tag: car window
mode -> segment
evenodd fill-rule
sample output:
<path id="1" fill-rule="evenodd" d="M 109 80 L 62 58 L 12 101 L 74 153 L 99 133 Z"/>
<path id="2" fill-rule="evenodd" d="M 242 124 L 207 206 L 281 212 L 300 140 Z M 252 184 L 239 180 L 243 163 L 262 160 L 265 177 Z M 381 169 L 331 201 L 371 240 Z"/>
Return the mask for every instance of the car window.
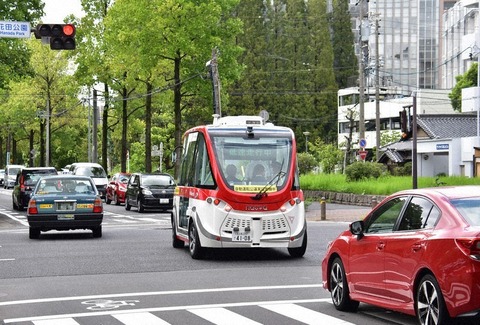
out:
<path id="1" fill-rule="evenodd" d="M 106 177 L 106 174 L 103 168 L 97 167 L 87 166 L 89 167 L 79 167 L 75 170 L 75 174 L 78 175 L 94 177 Z"/>
<path id="2" fill-rule="evenodd" d="M 465 219 L 471 226 L 480 226 L 480 215 L 478 212 L 480 208 L 480 198 L 476 197 L 477 198 L 459 199 L 455 200 L 451 200 L 451 203 Z"/>
<path id="3" fill-rule="evenodd" d="M 410 202 L 405 210 L 405 211 L 399 224 L 398 231 L 412 230 L 416 230 L 426 228 L 431 228 L 435 225 L 437 220 L 440 215 L 440 210 L 432 203 L 426 199 L 418 197 L 414 197 Z"/>
<path id="4" fill-rule="evenodd" d="M 143 175 L 142 178 L 142 184 L 148 186 L 167 186 L 171 185 L 172 181 L 170 177 L 169 176 L 153 175 Z"/>
<path id="5" fill-rule="evenodd" d="M 81 179 L 66 179 L 42 179 L 36 189 L 36 194 L 44 195 L 55 194 L 68 195 L 85 194 L 95 194 L 95 187 L 90 181 Z"/>
<path id="6" fill-rule="evenodd" d="M 398 218 L 406 201 L 407 197 L 397 197 L 385 203 L 374 212 L 366 221 L 366 227 L 365 233 L 379 233 L 392 232 Z"/>

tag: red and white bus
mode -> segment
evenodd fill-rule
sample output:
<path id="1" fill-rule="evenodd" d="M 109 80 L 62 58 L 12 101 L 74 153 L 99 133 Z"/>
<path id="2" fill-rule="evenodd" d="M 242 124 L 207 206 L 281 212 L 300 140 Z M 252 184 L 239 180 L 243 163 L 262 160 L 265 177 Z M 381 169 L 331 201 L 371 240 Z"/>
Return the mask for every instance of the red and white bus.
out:
<path id="1" fill-rule="evenodd" d="M 195 259 L 202 258 L 205 248 L 265 248 L 280 247 L 287 248 L 292 257 L 300 257 L 304 255 L 307 245 L 307 225 L 305 217 L 304 197 L 299 185 L 299 177 L 296 158 L 296 144 L 294 134 L 291 129 L 267 123 L 259 116 L 238 116 L 234 117 L 215 117 L 212 125 L 194 127 L 184 134 L 180 174 L 174 197 L 174 204 L 172 216 L 173 247 L 180 248 L 187 242 L 191 256 Z"/>

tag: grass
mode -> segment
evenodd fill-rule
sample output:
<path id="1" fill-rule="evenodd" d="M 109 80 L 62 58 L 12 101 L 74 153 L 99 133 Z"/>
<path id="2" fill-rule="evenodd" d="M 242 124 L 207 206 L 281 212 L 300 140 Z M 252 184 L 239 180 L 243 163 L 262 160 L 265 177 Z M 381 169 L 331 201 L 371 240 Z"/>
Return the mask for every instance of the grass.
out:
<path id="1" fill-rule="evenodd" d="M 383 176 L 377 179 L 371 179 L 354 182 L 348 182 L 345 175 L 341 174 L 308 174 L 300 176 L 300 182 L 302 190 L 317 190 L 347 193 L 361 194 L 380 195 L 388 195 L 401 190 L 413 188 L 413 181 L 411 176 Z M 422 188 L 439 186 L 480 185 L 480 178 L 473 178 L 457 176 L 450 177 L 440 177 L 437 184 L 437 177 L 419 177 L 417 180 L 417 187 Z"/>

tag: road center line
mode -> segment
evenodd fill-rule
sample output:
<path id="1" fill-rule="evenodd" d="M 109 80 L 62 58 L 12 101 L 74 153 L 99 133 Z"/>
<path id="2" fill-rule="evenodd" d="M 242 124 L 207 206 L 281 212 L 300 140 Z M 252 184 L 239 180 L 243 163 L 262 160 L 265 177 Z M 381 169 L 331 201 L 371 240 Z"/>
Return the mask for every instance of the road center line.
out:
<path id="1" fill-rule="evenodd" d="M 50 302 L 84 300 L 108 298 L 127 297 L 152 296 L 165 295 L 170 295 L 196 293 L 213 293 L 218 292 L 239 291 L 262 290 L 268 290 L 310 288 L 321 288 L 322 284 L 312 284 L 308 285 L 297 285 L 275 286 L 265 286 L 243 287 L 214 288 L 208 289 L 177 290 L 167 291 L 145 292 L 112 294 L 98 295 L 82 296 L 62 297 L 52 298 L 34 299 L 11 301 L 0 302 L 0 306 L 30 304 Z"/>

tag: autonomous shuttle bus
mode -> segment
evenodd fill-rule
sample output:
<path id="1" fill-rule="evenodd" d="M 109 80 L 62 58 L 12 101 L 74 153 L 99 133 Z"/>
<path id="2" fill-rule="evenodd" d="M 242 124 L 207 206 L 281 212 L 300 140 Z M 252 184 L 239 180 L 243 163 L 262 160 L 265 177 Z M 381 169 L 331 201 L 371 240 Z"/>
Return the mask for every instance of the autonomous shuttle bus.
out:
<path id="1" fill-rule="evenodd" d="M 291 129 L 267 123 L 259 116 L 238 116 L 234 117 L 215 117 L 212 125 L 194 127 L 184 134 L 179 181 L 175 192 L 172 219 L 172 243 L 175 248 L 181 248 L 187 242 L 191 256 L 195 259 L 202 258 L 205 248 L 287 248 L 291 257 L 300 257 L 304 255 L 307 245 L 307 229 L 303 194 L 300 188 L 296 157 L 296 146 L 294 134 Z"/>

